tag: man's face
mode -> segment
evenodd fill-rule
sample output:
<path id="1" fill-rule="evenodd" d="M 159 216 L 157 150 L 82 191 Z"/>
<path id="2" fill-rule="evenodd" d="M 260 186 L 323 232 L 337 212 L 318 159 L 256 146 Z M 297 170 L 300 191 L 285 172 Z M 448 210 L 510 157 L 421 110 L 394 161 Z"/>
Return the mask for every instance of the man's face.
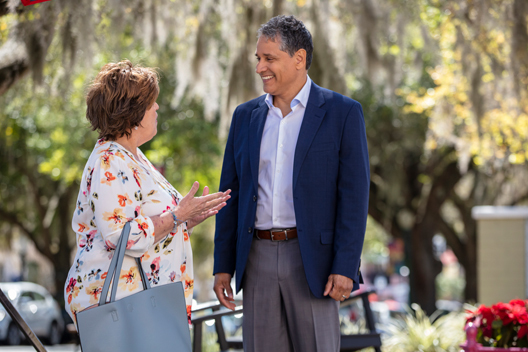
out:
<path id="1" fill-rule="evenodd" d="M 259 74 L 263 82 L 263 91 L 274 96 L 279 96 L 289 91 L 294 84 L 299 75 L 299 71 L 296 66 L 297 62 L 295 54 L 292 58 L 288 53 L 280 50 L 281 41 L 280 37 L 276 37 L 273 41 L 261 35 L 257 43 L 257 48 L 255 53 L 257 61 L 256 69 L 256 73 Z"/>

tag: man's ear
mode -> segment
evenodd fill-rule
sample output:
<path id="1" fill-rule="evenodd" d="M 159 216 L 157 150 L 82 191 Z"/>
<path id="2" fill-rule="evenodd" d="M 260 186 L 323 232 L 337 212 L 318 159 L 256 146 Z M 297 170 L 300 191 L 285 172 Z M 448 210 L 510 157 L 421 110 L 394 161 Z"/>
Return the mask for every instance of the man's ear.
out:
<path id="1" fill-rule="evenodd" d="M 299 69 L 304 69 L 306 66 L 306 50 L 304 49 L 299 49 L 294 55 L 294 57 L 296 61 L 296 67 L 299 71 Z"/>

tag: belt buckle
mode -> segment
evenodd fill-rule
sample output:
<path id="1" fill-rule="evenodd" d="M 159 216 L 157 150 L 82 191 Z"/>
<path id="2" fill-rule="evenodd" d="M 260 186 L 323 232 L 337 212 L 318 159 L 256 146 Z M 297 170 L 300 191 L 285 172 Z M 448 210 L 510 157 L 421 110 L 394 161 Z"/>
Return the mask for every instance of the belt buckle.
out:
<path id="1" fill-rule="evenodd" d="M 270 238 L 272 242 L 288 241 L 289 239 L 287 233 L 287 231 L 289 230 L 285 229 L 281 231 L 275 231 L 278 232 L 284 232 L 285 238 L 284 240 L 276 240 L 274 239 L 273 230 L 269 230 L 270 232 Z"/>

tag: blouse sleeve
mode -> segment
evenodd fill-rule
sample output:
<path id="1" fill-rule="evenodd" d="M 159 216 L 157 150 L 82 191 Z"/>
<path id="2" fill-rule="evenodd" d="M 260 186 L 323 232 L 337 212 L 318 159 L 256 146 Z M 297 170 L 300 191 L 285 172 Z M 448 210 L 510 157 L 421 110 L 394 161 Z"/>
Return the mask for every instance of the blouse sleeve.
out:
<path id="1" fill-rule="evenodd" d="M 148 176 L 136 165 L 131 160 L 128 165 L 123 154 L 118 151 L 112 154 L 106 153 L 102 154 L 94 167 L 91 179 L 91 191 L 89 198 L 94 214 L 95 223 L 107 247 L 115 248 L 123 227 L 127 221 L 131 221 L 131 227 L 126 254 L 135 257 L 141 257 L 154 243 L 154 225 L 151 219 L 142 213 L 141 179 Z"/>

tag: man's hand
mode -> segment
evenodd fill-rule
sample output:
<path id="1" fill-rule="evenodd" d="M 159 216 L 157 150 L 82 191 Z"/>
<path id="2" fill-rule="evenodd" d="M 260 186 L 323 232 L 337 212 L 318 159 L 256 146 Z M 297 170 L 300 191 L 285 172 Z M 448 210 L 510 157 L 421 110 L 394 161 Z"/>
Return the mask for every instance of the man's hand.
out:
<path id="1" fill-rule="evenodd" d="M 350 296 L 351 292 L 353 288 L 353 280 L 347 277 L 341 275 L 335 274 L 331 274 L 328 279 L 328 281 L 325 287 L 324 296 L 330 295 L 330 297 L 337 301 L 343 301 Z"/>
<path id="2" fill-rule="evenodd" d="M 214 287 L 214 291 L 220 303 L 224 306 L 229 309 L 234 310 L 236 306 L 233 302 L 234 302 L 233 293 L 230 285 L 232 276 L 226 273 L 215 273 Z"/>

